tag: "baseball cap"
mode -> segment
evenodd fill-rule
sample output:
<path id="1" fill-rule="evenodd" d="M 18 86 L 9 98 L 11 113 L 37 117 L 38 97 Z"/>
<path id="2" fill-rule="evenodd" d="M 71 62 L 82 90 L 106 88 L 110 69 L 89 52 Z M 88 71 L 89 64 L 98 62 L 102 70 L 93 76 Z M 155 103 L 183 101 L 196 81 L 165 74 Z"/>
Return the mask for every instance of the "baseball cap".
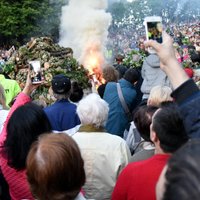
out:
<path id="1" fill-rule="evenodd" d="M 68 92 L 69 92 L 69 91 L 71 88 L 71 82 L 69 78 L 66 75 L 62 74 L 58 74 L 60 75 L 55 75 L 53 78 L 51 84 L 52 82 L 52 88 L 54 93 L 60 94 L 64 94 Z"/>

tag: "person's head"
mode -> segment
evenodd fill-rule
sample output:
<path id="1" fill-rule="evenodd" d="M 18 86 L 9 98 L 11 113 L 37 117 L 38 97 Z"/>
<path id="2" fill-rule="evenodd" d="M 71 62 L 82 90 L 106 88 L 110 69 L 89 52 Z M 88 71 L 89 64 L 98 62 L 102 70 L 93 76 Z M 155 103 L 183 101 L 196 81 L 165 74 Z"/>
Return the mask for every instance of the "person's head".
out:
<path id="1" fill-rule="evenodd" d="M 79 82 L 74 81 L 76 82 L 72 82 L 72 88 L 71 93 L 69 98 L 72 102 L 76 103 L 80 101 L 83 97 L 84 93 L 82 88 L 81 87 L 78 83 Z"/>
<path id="2" fill-rule="evenodd" d="M 0 83 L 0 105 L 4 108 L 2 109 L 7 109 L 6 102 L 5 92 L 3 87 Z"/>
<path id="3" fill-rule="evenodd" d="M 59 133 L 57 134 L 47 134 L 41 135 L 37 141 L 33 144 L 30 150 L 28 155 L 26 164 L 27 174 L 27 178 L 30 185 L 31 190 L 35 198 L 41 200 L 73 200 L 77 196 L 85 182 L 85 178 L 84 163 L 78 146 L 74 140 L 69 136 L 63 133 Z"/>
<path id="4" fill-rule="evenodd" d="M 183 120 L 178 107 L 175 103 L 169 102 L 168 103 L 162 104 L 160 108 L 155 112 L 152 119 L 152 123 L 150 127 L 151 137 L 152 142 L 156 145 L 158 145 L 161 150 L 165 153 L 173 153 L 185 143 L 187 142 L 188 138 L 187 134 L 186 133 L 184 125 Z"/>
<path id="5" fill-rule="evenodd" d="M 179 199 L 184 200 L 198 200 L 200 195 L 200 168 L 199 169 L 200 163 L 200 158 L 199 154 L 200 150 L 200 139 L 192 139 L 176 152 L 172 156 L 168 162 L 167 166 L 165 167 L 160 176 L 159 180 L 157 184 L 156 191 L 157 200 L 175 200 Z"/>
<path id="6" fill-rule="evenodd" d="M 77 113 L 80 119 L 82 125 L 92 125 L 98 128 L 104 126 L 105 123 L 107 119 L 108 115 L 109 108 L 107 103 L 102 99 L 101 100 L 100 96 L 94 93 L 92 93 L 87 96 L 80 101 L 77 107 Z"/>
<path id="7" fill-rule="evenodd" d="M 172 90 L 170 87 L 166 86 L 163 86 L 159 85 L 154 87 L 150 90 L 150 94 L 147 102 L 148 105 L 159 107 L 161 103 L 167 101 L 171 101 L 173 100 L 171 96 Z"/>
<path id="8" fill-rule="evenodd" d="M 52 80 L 51 85 L 52 83 L 52 88 L 55 98 L 59 100 L 62 99 L 67 99 L 69 97 L 71 89 L 71 82 L 70 80 L 66 75 L 62 74 L 57 74 L 59 75 L 55 75 Z"/>
<path id="9" fill-rule="evenodd" d="M 122 54 L 118 54 L 115 58 L 116 62 L 119 64 L 123 62 L 124 56 Z"/>
<path id="10" fill-rule="evenodd" d="M 134 84 L 138 81 L 140 77 L 140 73 L 137 69 L 131 68 L 129 69 L 125 72 L 125 73 L 123 78 L 129 82 L 133 84 Z"/>
<path id="11" fill-rule="evenodd" d="M 150 126 L 152 121 L 152 117 L 155 112 L 158 108 L 156 107 L 144 105 L 145 106 L 140 106 L 135 113 L 133 119 L 134 123 L 142 138 L 146 141 L 151 141 L 150 136 Z"/>
<path id="12" fill-rule="evenodd" d="M 25 163 L 28 152 L 32 143 L 37 140 L 38 136 L 42 134 L 43 133 L 51 131 L 51 126 L 49 121 L 47 117 L 42 108 L 32 103 L 28 103 L 16 109 L 11 116 L 8 122 L 7 127 L 7 137 L 4 143 L 4 153 L 8 160 L 8 165 L 18 170 L 21 170 L 25 168 Z"/>
<path id="13" fill-rule="evenodd" d="M 119 74 L 117 70 L 112 66 L 105 66 L 107 67 L 103 68 L 103 78 L 104 78 L 106 82 L 117 82 L 118 78 L 119 78 Z"/>

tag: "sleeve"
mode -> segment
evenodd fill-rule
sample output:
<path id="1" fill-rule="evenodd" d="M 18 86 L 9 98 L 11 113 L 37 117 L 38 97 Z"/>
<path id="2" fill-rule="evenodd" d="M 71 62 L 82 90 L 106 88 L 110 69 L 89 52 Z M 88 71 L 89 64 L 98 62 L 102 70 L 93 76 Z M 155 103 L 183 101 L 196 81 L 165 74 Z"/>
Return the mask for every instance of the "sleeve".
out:
<path id="1" fill-rule="evenodd" d="M 183 103 L 188 98 L 192 95 L 198 92 L 199 90 L 197 86 L 192 79 L 189 79 L 189 80 L 185 82 L 175 90 L 173 91 L 172 96 L 179 105 Z"/>
<path id="2" fill-rule="evenodd" d="M 131 159 L 131 153 L 129 148 L 125 141 L 123 139 L 123 142 L 121 144 L 121 148 L 120 152 L 121 151 L 119 155 L 121 156 L 120 163 L 121 161 L 119 169 L 118 170 L 118 175 L 119 175 L 121 171 L 125 168 L 130 161 Z"/>
<path id="3" fill-rule="evenodd" d="M 128 195 L 128 187 L 130 186 L 129 179 L 129 166 L 127 166 L 121 173 L 118 178 L 116 184 L 112 193 L 112 195 L 111 199 L 114 200 L 126 200 Z"/>
<path id="4" fill-rule="evenodd" d="M 184 125 L 187 133 L 190 138 L 200 138 L 200 122 L 199 124 L 200 118 L 200 111 L 199 107 L 200 99 L 200 92 L 198 88 L 192 79 L 190 79 L 184 83 L 179 87 L 172 93 L 172 96 L 179 105 L 180 107 L 180 111 L 183 117 L 184 121 Z"/>
<path id="5" fill-rule="evenodd" d="M 16 109 L 21 106 L 31 101 L 31 98 L 25 94 L 24 93 L 20 93 L 17 97 L 15 102 L 11 108 L 9 113 L 5 122 L 4 127 L 2 131 L 2 134 L 0 136 L 0 144 L 2 145 L 5 140 L 7 135 L 7 130 L 6 132 L 8 122 L 11 116 Z"/>

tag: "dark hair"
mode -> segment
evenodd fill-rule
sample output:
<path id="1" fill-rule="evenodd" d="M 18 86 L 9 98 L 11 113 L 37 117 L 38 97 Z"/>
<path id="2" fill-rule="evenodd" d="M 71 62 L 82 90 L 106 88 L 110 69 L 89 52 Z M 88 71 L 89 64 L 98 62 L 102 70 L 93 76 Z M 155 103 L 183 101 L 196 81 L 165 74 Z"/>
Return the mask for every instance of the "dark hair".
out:
<path id="1" fill-rule="evenodd" d="M 194 139 L 190 141 L 176 152 L 173 155 L 169 160 L 167 170 L 165 176 L 166 180 L 164 188 L 163 200 L 178 200 L 176 199 L 185 200 L 199 200 L 200 192 L 200 186 L 199 188 L 200 182 L 200 167 L 199 169 L 200 163 L 200 158 L 199 154 L 200 150 L 200 139 Z"/>
<path id="2" fill-rule="evenodd" d="M 140 79 L 140 74 L 139 70 L 132 68 L 131 68 L 127 70 L 124 75 L 124 79 L 128 81 L 133 84 L 137 81 L 138 81 L 139 77 Z"/>
<path id="3" fill-rule="evenodd" d="M 72 82 L 72 88 L 71 93 L 69 99 L 73 102 L 78 102 L 82 99 L 83 95 L 84 95 L 83 90 L 77 82 Z"/>
<path id="4" fill-rule="evenodd" d="M 169 102 L 167 103 L 162 103 L 160 108 L 155 114 L 152 121 L 152 130 L 155 131 L 158 138 L 160 142 L 160 145 L 162 149 L 165 153 L 172 153 L 174 152 L 185 143 L 187 142 L 188 138 L 187 134 L 186 133 L 182 117 L 179 110 L 178 106 L 174 103 Z"/>
<path id="5" fill-rule="evenodd" d="M 145 105 L 138 107 L 138 108 L 134 115 L 133 119 L 134 123 L 142 138 L 146 141 L 151 141 L 150 136 L 150 126 L 152 121 L 152 117 L 155 112 L 158 108 L 153 106 L 150 106 Z"/>
<path id="6" fill-rule="evenodd" d="M 3 153 L 6 157 L 8 160 L 8 165 L 11 167 L 15 168 L 17 170 L 23 170 L 25 167 L 26 158 L 31 145 L 37 139 L 40 134 L 51 131 L 51 126 L 49 121 L 47 117 L 42 108 L 32 103 L 28 103 L 16 109 L 11 116 L 7 125 L 7 137 L 4 143 L 3 152 Z"/>
<path id="7" fill-rule="evenodd" d="M 85 178 L 84 163 L 78 146 L 74 140 L 69 136 L 63 133 L 57 134 L 45 134 L 41 136 L 37 142 L 35 142 L 31 148 L 27 158 L 27 176 L 33 195 L 37 198 L 41 200 L 73 200 L 77 196 L 85 182 Z"/>

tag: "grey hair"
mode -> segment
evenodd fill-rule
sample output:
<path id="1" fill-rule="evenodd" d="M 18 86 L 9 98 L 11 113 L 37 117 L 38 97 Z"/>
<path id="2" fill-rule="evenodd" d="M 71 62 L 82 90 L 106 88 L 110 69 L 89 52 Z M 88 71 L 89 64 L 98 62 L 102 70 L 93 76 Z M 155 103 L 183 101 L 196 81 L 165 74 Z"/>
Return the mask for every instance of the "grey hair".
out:
<path id="1" fill-rule="evenodd" d="M 100 96 L 94 93 L 88 95 L 80 101 L 77 107 L 77 113 L 80 119 L 82 125 L 93 125 L 98 128 L 104 126 L 104 125 L 107 120 L 109 109 L 107 102 L 100 98 Z"/>

